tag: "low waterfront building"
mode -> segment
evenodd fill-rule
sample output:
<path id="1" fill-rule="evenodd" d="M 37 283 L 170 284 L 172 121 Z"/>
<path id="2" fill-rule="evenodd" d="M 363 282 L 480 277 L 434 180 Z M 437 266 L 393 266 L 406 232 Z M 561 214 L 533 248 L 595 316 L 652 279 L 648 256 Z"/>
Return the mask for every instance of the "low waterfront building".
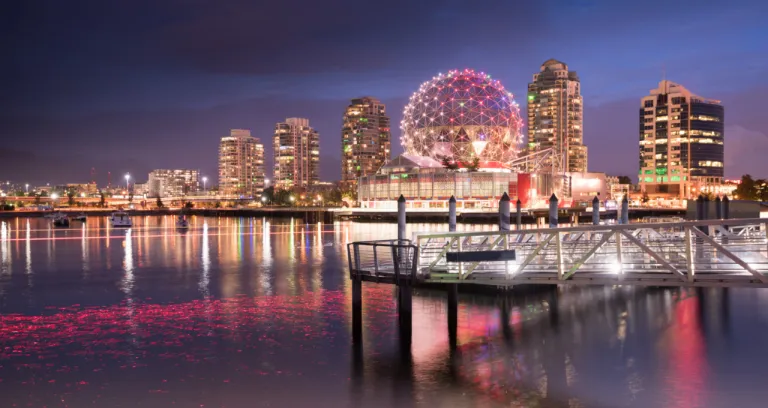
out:
<path id="1" fill-rule="evenodd" d="M 199 175 L 198 170 L 180 169 L 168 170 L 170 169 L 157 169 L 149 173 L 148 182 L 148 197 L 180 197 L 195 193 L 200 190 Z"/>
<path id="2" fill-rule="evenodd" d="M 546 201 L 552 193 L 552 176 L 548 174 L 517 173 L 498 162 L 481 162 L 477 171 L 469 171 L 464 168 L 451 170 L 432 158 L 407 154 L 402 154 L 383 166 L 376 174 L 361 177 L 358 184 L 358 200 L 362 208 L 379 209 L 394 209 L 397 205 L 397 199 L 402 195 L 407 199 L 407 208 L 446 209 L 449 198 L 453 195 L 457 201 L 457 208 L 470 209 L 490 209 L 498 207 L 498 203 L 505 192 L 514 202 L 519 198 L 523 207 L 528 208 L 546 207 Z M 561 206 L 583 205 L 592 200 L 596 194 L 603 200 L 608 198 L 605 173 L 567 173 L 569 197 L 560 198 Z"/>

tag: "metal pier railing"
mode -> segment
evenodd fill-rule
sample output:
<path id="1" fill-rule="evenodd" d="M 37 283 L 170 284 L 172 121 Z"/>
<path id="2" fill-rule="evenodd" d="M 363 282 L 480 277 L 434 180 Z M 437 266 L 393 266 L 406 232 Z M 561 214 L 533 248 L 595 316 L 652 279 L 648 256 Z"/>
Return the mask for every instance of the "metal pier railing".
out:
<path id="1" fill-rule="evenodd" d="M 352 279 L 358 278 L 371 281 L 395 283 L 409 282 L 416 279 L 418 255 L 419 251 L 417 246 L 413 245 L 410 240 L 377 240 L 350 243 L 347 247 L 350 275 Z"/>
<path id="2" fill-rule="evenodd" d="M 419 281 L 487 284 L 500 286 L 523 284 L 609 284 L 671 286 L 745 286 L 768 287 L 768 228 L 766 219 L 730 219 L 687 222 L 672 222 L 590 226 L 528 230 L 462 233 L 416 233 L 413 240 L 418 252 L 415 280 Z M 514 251 L 514 259 L 480 261 L 450 262 L 448 254 L 471 252 Z"/>

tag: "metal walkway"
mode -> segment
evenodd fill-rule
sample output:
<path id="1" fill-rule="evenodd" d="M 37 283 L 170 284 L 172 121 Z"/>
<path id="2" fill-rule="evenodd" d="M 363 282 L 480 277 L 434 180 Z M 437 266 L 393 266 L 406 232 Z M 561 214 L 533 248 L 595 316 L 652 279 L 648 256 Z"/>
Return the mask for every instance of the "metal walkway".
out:
<path id="1" fill-rule="evenodd" d="M 348 251 L 351 277 L 380 282 L 469 283 L 502 286 L 526 284 L 576 284 L 668 286 L 735 286 L 768 287 L 768 219 L 731 219 L 688 222 L 645 223 L 494 232 L 414 233 L 413 240 L 360 242 L 349 244 Z M 516 260 L 468 262 L 448 262 L 447 253 L 502 251 L 515 250 Z"/>

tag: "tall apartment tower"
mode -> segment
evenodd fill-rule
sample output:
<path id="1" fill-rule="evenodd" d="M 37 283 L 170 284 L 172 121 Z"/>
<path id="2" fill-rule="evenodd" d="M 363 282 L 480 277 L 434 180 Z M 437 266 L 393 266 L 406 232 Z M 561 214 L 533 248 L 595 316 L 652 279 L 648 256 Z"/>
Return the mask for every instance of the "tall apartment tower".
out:
<path id="1" fill-rule="evenodd" d="M 341 166 L 342 186 L 346 189 L 355 189 L 359 178 L 365 176 L 373 174 L 380 168 L 389 161 L 391 144 L 390 119 L 386 114 L 385 104 L 370 96 L 357 99 L 352 99 L 343 116 Z"/>
<path id="2" fill-rule="evenodd" d="M 684 199 L 693 197 L 708 186 L 722 184 L 724 176 L 724 108 L 719 101 L 706 99 L 695 95 L 679 84 L 664 79 L 656 89 L 652 89 L 649 95 L 642 98 L 639 113 L 639 182 L 641 190 L 651 195 L 674 197 Z"/>
<path id="3" fill-rule="evenodd" d="M 276 124 L 273 138 L 274 156 L 274 186 L 280 189 L 306 188 L 316 184 L 319 180 L 319 133 L 309 126 L 309 120 L 302 118 L 288 118 L 284 121 Z"/>
<path id="4" fill-rule="evenodd" d="M 264 147 L 258 138 L 252 137 L 249 130 L 241 129 L 232 129 L 229 136 L 221 137 L 219 149 L 219 190 L 222 195 L 241 198 L 255 198 L 262 194 L 264 187 Z"/>
<path id="5" fill-rule="evenodd" d="M 586 172 L 588 167 L 587 148 L 583 142 L 583 101 L 580 91 L 580 81 L 576 72 L 570 71 L 565 63 L 552 59 L 543 63 L 539 73 L 534 74 L 532 82 L 528 84 L 527 106 L 528 120 L 528 141 L 527 152 L 536 153 L 549 148 L 553 148 L 552 171 L 555 175 L 569 172 Z"/>

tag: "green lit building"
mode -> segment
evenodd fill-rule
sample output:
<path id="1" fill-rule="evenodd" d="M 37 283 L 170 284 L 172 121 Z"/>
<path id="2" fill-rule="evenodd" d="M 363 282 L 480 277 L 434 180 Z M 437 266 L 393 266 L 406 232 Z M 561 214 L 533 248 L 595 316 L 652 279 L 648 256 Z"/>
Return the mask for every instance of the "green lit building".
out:
<path id="1" fill-rule="evenodd" d="M 682 86 L 664 79 L 656 89 L 651 90 L 649 95 L 642 98 L 639 114 L 639 183 L 642 191 L 652 197 L 688 199 L 707 191 L 718 191 L 717 186 L 723 185 L 724 175 L 724 109 L 719 101 L 706 99 L 695 95 Z"/>

